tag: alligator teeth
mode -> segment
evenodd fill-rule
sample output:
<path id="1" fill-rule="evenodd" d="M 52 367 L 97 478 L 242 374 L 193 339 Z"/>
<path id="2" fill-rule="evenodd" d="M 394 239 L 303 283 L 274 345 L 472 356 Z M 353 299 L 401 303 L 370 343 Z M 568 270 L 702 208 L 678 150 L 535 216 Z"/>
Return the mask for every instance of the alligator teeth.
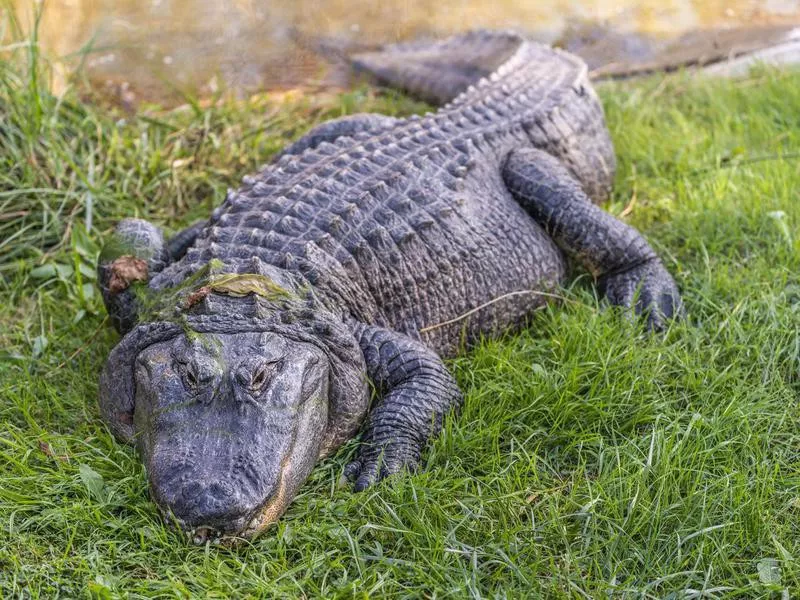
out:
<path id="1" fill-rule="evenodd" d="M 201 545 L 205 543 L 209 538 L 211 534 L 211 529 L 204 527 L 198 527 L 194 532 L 192 538 L 194 545 Z"/>

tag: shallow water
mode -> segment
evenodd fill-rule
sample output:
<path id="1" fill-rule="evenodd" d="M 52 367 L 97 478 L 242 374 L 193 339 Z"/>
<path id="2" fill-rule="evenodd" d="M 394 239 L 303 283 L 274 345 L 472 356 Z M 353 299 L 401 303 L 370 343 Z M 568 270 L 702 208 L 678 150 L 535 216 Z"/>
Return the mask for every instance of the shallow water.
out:
<path id="1" fill-rule="evenodd" d="M 328 41 L 329 55 L 339 49 L 422 36 L 434 36 L 476 27 L 515 28 L 547 42 L 559 41 L 574 50 L 602 41 L 609 60 L 645 59 L 652 55 L 659 39 L 698 29 L 800 23 L 800 0 L 565 0 L 470 2 L 466 0 L 407 0 L 403 1 L 305 0 L 270 2 L 263 0 L 47 0 L 40 28 L 41 43 L 54 55 L 72 57 L 71 64 L 82 58 L 92 78 L 101 82 L 125 105 L 136 105 L 143 99 L 167 100 L 180 98 L 179 89 L 206 95 L 224 87 L 244 93 L 255 90 L 341 83 L 341 71 L 332 68 L 315 53 L 320 37 Z M 63 88 L 70 62 L 55 70 L 54 88 Z M 31 0 L 17 0 L 18 14 L 30 23 Z"/>

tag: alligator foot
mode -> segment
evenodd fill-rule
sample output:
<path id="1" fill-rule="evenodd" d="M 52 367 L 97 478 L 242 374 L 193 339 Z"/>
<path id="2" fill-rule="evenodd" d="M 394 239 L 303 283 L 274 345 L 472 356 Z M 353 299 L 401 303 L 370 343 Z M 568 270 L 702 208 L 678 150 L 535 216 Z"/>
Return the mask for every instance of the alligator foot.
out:
<path id="1" fill-rule="evenodd" d="M 391 435 L 390 439 L 382 444 L 373 442 L 363 441 L 359 456 L 347 465 L 344 472 L 344 478 L 354 482 L 354 491 L 361 491 L 389 476 L 398 473 L 403 470 L 414 471 L 418 465 L 423 446 L 419 441 L 397 432 Z"/>
<path id="2" fill-rule="evenodd" d="M 403 334 L 378 327 L 358 324 L 355 333 L 364 356 L 368 376 L 382 398 L 380 404 L 371 411 L 362 438 L 362 444 L 358 458 L 346 467 L 345 476 L 355 481 L 355 490 L 360 491 L 388 476 L 405 469 L 412 470 L 418 465 L 422 451 L 430 439 L 440 431 L 444 416 L 460 405 L 462 398 L 459 388 L 439 357 L 421 343 Z"/>
<path id="3" fill-rule="evenodd" d="M 510 153 L 503 170 L 503 177 L 508 188 L 519 203 L 552 237 L 563 250 L 578 260 L 596 279 L 600 290 L 611 304 L 633 309 L 636 314 L 646 314 L 648 327 L 655 330 L 662 329 L 668 319 L 681 316 L 682 306 L 677 286 L 651 247 L 638 231 L 592 204 L 580 185 L 561 162 L 545 152 L 535 149 L 522 149 Z"/>
<path id="4" fill-rule="evenodd" d="M 664 330 L 669 319 L 683 315 L 683 307 L 679 292 L 673 280 L 659 260 L 651 260 L 622 271 L 603 275 L 598 282 L 598 288 L 612 305 L 633 309 L 634 313 L 646 315 L 648 329 L 655 331 Z"/>

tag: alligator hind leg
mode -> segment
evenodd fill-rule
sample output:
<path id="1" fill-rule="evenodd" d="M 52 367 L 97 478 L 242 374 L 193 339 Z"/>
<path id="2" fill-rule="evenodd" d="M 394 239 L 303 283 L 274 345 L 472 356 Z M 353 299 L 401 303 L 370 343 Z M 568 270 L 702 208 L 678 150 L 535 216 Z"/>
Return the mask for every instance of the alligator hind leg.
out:
<path id="1" fill-rule="evenodd" d="M 523 207 L 551 236 L 562 249 L 580 262 L 595 278 L 601 291 L 612 304 L 634 309 L 636 313 L 646 313 L 649 327 L 654 330 L 663 328 L 667 319 L 681 314 L 682 304 L 676 285 L 658 257 L 640 233 L 592 204 L 578 183 L 558 160 L 545 152 L 534 149 L 524 149 L 511 152 L 503 168 L 503 178 L 510 192 Z"/>
<path id="2" fill-rule="evenodd" d="M 362 437 L 362 444 L 358 458 L 347 466 L 344 474 L 355 481 L 355 490 L 361 490 L 378 481 L 405 468 L 412 469 L 417 466 L 423 449 L 430 439 L 440 431 L 445 414 L 459 406 L 462 398 L 459 388 L 439 357 L 424 345 L 400 333 L 373 326 L 359 324 L 354 332 L 364 355 L 368 376 L 382 397 L 380 403 L 370 412 Z"/>
<path id="3" fill-rule="evenodd" d="M 374 132 L 393 126 L 399 119 L 376 113 L 357 113 L 329 121 L 314 127 L 298 140 L 288 146 L 275 156 L 273 162 L 285 155 L 297 155 L 308 149 L 315 148 L 324 142 L 333 142 L 338 138 L 344 136 L 352 136 L 362 132 Z"/>

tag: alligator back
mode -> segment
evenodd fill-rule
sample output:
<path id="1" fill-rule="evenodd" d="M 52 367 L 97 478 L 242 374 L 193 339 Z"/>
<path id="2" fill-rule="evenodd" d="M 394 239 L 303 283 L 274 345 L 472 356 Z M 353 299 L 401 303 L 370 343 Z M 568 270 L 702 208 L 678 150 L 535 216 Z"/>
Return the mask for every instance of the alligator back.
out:
<path id="1" fill-rule="evenodd" d="M 441 41 L 392 45 L 379 52 L 363 53 L 355 56 L 352 61 L 358 69 L 370 73 L 382 83 L 405 91 L 424 100 L 445 105 L 439 113 L 454 112 L 469 118 L 477 112 L 484 113 L 496 124 L 523 125 L 532 143 L 560 159 L 582 183 L 587 195 L 598 203 L 608 199 L 616 167 L 615 156 L 599 101 L 589 81 L 586 65 L 579 57 L 544 45 L 527 42 L 516 33 L 483 31 L 470 32 Z"/>
<path id="2" fill-rule="evenodd" d="M 546 301 L 542 294 L 562 281 L 565 273 L 565 258 L 544 231 L 515 202 L 501 180 L 501 165 L 511 150 L 527 146 L 539 147 L 562 159 L 596 202 L 608 197 L 614 167 L 613 154 L 600 105 L 588 81 L 585 65 L 573 56 L 506 34 L 473 33 L 427 47 L 419 45 L 392 47 L 382 53 L 358 56 L 355 62 L 389 82 L 441 100 L 455 96 L 439 111 L 317 145 L 296 155 L 287 154 L 229 194 L 186 255 L 150 280 L 153 288 L 175 286 L 215 259 L 232 272 L 254 272 L 259 263 L 284 269 L 301 277 L 347 316 L 419 336 L 438 352 L 448 356 L 466 343 L 521 323 L 526 314 Z M 459 53 L 458 48 L 469 48 L 470 54 Z"/>

